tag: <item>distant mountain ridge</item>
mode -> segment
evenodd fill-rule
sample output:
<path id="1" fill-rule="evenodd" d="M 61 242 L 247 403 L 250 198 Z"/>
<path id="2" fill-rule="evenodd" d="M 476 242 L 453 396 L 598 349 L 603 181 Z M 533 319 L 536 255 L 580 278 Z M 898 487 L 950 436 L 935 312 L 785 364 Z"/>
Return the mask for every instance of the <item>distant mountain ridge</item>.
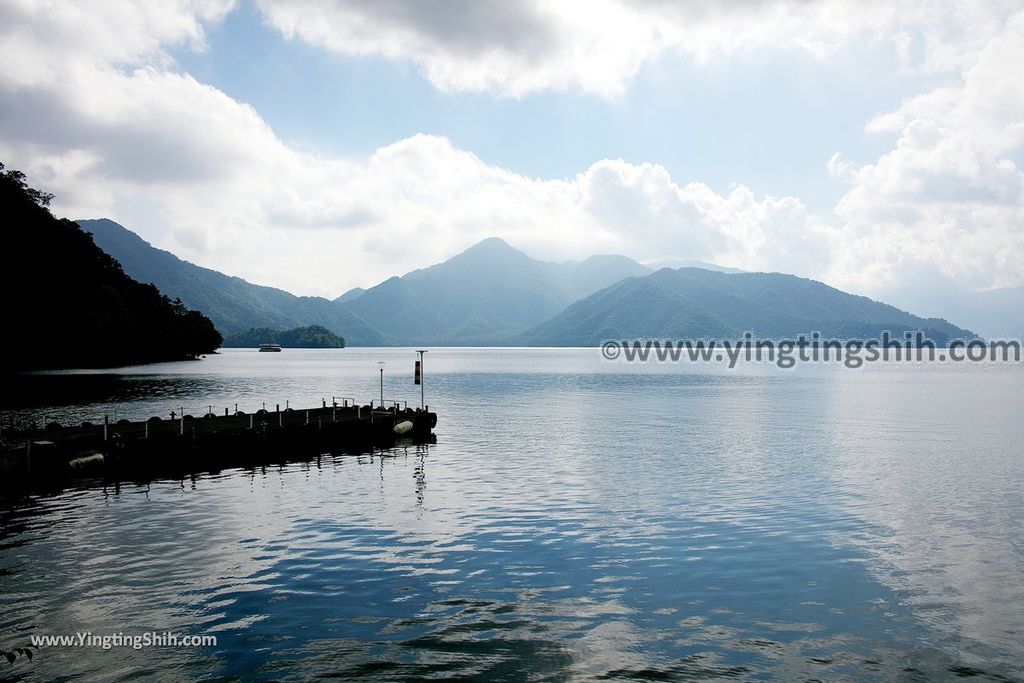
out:
<path id="1" fill-rule="evenodd" d="M 253 328 L 280 329 L 319 325 L 344 338 L 348 346 L 433 344 L 506 345 L 516 335 L 564 309 L 579 298 L 629 276 L 650 273 L 648 268 L 623 256 L 594 256 L 585 260 L 556 263 L 536 260 L 497 238 L 486 239 L 446 261 L 387 280 L 367 290 L 354 288 L 333 301 L 318 297 L 299 297 L 278 289 L 257 285 L 187 262 L 166 251 L 155 248 L 130 230 L 108 219 L 78 221 L 102 249 L 118 260 L 129 274 L 143 282 L 152 282 L 161 290 L 206 313 L 227 337 Z"/>
<path id="2" fill-rule="evenodd" d="M 244 333 L 251 328 L 280 329 L 322 325 L 352 346 L 385 345 L 592 345 L 608 339 L 637 337 L 682 338 L 735 338 L 748 330 L 765 337 L 791 336 L 817 331 L 829 336 L 853 338 L 877 336 L 881 331 L 923 330 L 937 341 L 975 335 L 942 319 L 920 317 L 864 297 L 851 295 L 816 281 L 775 273 L 722 272 L 709 264 L 655 271 L 624 256 L 593 256 L 585 260 L 556 263 L 534 259 L 497 238 L 488 238 L 443 262 L 388 279 L 369 289 L 353 288 L 333 301 L 317 297 L 298 297 L 278 289 L 256 285 L 186 262 L 149 244 L 129 230 L 109 220 L 79 221 L 100 247 L 119 260 L 127 273 L 140 281 L 153 283 L 162 291 L 207 314 L 225 335 Z"/>
<path id="3" fill-rule="evenodd" d="M 356 287 L 347 291 L 340 296 L 334 299 L 333 301 L 338 302 L 343 302 L 357 298 L 367 291 L 361 287 Z"/>
<path id="4" fill-rule="evenodd" d="M 593 256 L 583 261 L 557 263 L 536 260 L 497 238 L 488 238 L 442 263 L 392 278 L 344 302 L 351 310 L 390 338 L 414 344 L 507 344 L 512 336 L 554 315 L 576 300 L 626 277 L 651 272 L 644 266 L 623 256 Z"/>
<path id="5" fill-rule="evenodd" d="M 696 260 L 684 259 L 674 259 L 653 262 L 649 262 L 645 264 L 652 272 L 665 268 L 669 268 L 675 270 L 686 267 L 690 267 L 727 273 L 734 273 L 751 272 L 736 268 L 723 266 L 715 264 Z"/>
<path id="6" fill-rule="evenodd" d="M 651 337 L 663 339 L 739 339 L 747 330 L 762 338 L 780 338 L 820 332 L 825 338 L 864 339 L 877 337 L 886 330 L 898 335 L 909 330 L 921 330 L 938 344 L 954 338 L 973 338 L 977 336 L 942 319 L 926 319 L 861 296 L 849 294 L 816 281 L 778 273 L 724 273 L 697 268 L 665 269 L 642 278 L 629 278 L 578 301 L 559 314 L 523 334 L 519 341 L 529 345 L 574 346 L 596 345 L 606 340 Z"/>
<path id="7" fill-rule="evenodd" d="M 210 318 L 225 336 L 255 328 L 287 329 L 319 324 L 345 338 L 347 344 L 365 346 L 384 345 L 388 340 L 344 306 L 319 297 L 300 297 L 279 289 L 259 285 L 187 262 L 168 252 L 154 247 L 130 230 L 108 219 L 76 221 L 85 230 L 91 233 L 96 244 L 120 262 L 127 273 L 138 281 L 154 283 L 160 291 L 181 299 L 187 306 L 200 310 Z"/>

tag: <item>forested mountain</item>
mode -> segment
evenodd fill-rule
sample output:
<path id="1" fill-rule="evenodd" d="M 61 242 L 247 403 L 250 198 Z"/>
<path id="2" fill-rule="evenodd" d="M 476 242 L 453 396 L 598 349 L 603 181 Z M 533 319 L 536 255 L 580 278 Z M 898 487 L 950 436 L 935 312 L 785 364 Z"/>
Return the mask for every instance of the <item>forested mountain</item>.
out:
<path id="1" fill-rule="evenodd" d="M 972 338 L 976 335 L 939 318 L 924 319 L 888 305 L 840 291 L 816 281 L 778 273 L 722 273 L 699 268 L 663 269 L 643 278 L 629 278 L 573 304 L 564 311 L 521 335 L 523 344 L 564 346 L 593 345 L 609 339 L 623 340 L 644 337 L 664 339 L 737 339 L 747 330 L 762 338 L 792 337 L 817 331 L 830 338 L 873 338 L 888 330 L 895 334 L 921 329 L 938 344 L 952 338 Z"/>
<path id="2" fill-rule="evenodd" d="M 260 286 L 188 263 L 154 247 L 114 222 L 81 221 L 101 245 L 123 263 L 127 272 L 208 313 L 220 329 L 233 336 L 255 328 L 259 331 L 321 325 L 353 345 L 590 345 L 612 338 L 643 336 L 676 338 L 735 337 L 748 330 L 762 336 L 788 336 L 815 331 L 838 337 L 876 336 L 882 331 L 925 330 L 936 342 L 972 334 L 938 318 L 925 319 L 864 297 L 851 295 L 815 281 L 776 273 L 721 272 L 708 265 L 651 271 L 647 267 L 623 256 L 594 256 L 585 260 L 556 263 L 534 259 L 497 238 L 487 239 L 441 263 L 389 279 L 369 289 L 354 288 L 333 301 L 315 297 L 298 297 L 277 289 Z"/>
<path id="3" fill-rule="evenodd" d="M 622 256 L 595 256 L 579 262 L 554 263 L 534 259 L 497 238 L 490 238 L 439 264 L 390 279 L 344 302 L 358 315 L 390 338 L 405 344 L 507 344 L 520 332 L 557 313 L 579 298 L 629 276 L 648 273 L 648 268 Z"/>
<path id="4" fill-rule="evenodd" d="M 0 269 L 5 297 L 2 365 L 5 370 L 35 368 L 102 367 L 187 358 L 214 351 L 220 345 L 221 337 L 208 317 L 162 295 L 154 286 L 137 282 L 125 274 L 118 262 L 94 244 L 91 237 L 72 221 L 55 218 L 47 207 L 51 196 L 29 187 L 22 173 L 0 166 L 0 207 L 6 228 Z"/>
<path id="5" fill-rule="evenodd" d="M 255 348 L 262 344 L 277 344 L 287 348 L 344 348 L 345 340 L 321 326 L 309 326 L 287 330 L 277 330 L 266 328 L 251 328 L 245 331 L 231 334 L 225 337 L 222 347 Z"/>
<path id="6" fill-rule="evenodd" d="M 389 279 L 369 289 L 354 288 L 333 301 L 317 297 L 298 297 L 279 289 L 261 286 L 186 262 L 167 251 L 157 249 L 131 231 L 108 219 L 78 221 L 101 247 L 123 264 L 126 272 L 205 312 L 225 335 L 245 332 L 251 328 L 284 329 L 318 324 L 345 338 L 347 345 L 364 346 L 392 344 L 507 344 L 518 333 L 561 311 L 573 301 L 626 277 L 650 272 L 645 266 L 623 256 L 594 256 L 582 261 L 557 263 L 535 260 L 496 238 L 485 240 L 440 264 Z"/>
<path id="7" fill-rule="evenodd" d="M 381 335 L 343 305 L 318 297 L 300 297 L 279 289 L 259 285 L 187 262 L 168 252 L 154 247 L 130 230 L 108 219 L 77 221 L 83 228 L 92 233 L 97 244 L 121 263 L 129 275 L 143 282 L 152 282 L 163 292 L 179 298 L 187 305 L 203 311 L 224 335 L 247 331 L 250 327 L 284 329 L 320 324 L 355 345 L 380 345 L 388 342 Z"/>

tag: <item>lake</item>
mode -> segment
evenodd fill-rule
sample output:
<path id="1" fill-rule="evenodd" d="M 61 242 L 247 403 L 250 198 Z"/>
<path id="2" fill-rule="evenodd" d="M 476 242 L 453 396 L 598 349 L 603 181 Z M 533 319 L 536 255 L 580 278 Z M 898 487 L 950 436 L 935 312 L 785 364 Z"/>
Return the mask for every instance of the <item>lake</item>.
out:
<path id="1" fill-rule="evenodd" d="M 436 444 L 145 483 L 89 484 L 3 503 L 0 539 L 0 650 L 26 645 L 32 635 L 168 633 L 217 636 L 217 645 L 188 648 L 46 648 L 12 666 L 0 660 L 0 676 L 16 680 L 309 680 L 320 676 L 377 680 L 849 680 L 1024 679 L 1024 369 L 1018 366 L 881 364 L 861 368 L 744 366 L 605 362 L 597 349 L 436 349 L 426 354 L 426 403 L 439 414 Z M 385 397 L 419 404 L 411 349 L 227 351 L 196 362 L 41 376 L 7 389 L 1 420 L 133 418 L 240 408 L 319 405 L 323 398 L 379 398 L 382 360 Z"/>

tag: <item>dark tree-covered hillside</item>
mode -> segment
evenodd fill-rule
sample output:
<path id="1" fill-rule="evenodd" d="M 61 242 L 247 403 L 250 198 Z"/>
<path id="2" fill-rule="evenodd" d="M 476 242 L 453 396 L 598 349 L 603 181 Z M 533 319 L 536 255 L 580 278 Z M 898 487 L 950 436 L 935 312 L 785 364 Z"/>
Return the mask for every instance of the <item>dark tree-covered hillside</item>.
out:
<path id="1" fill-rule="evenodd" d="M 0 214 L 4 227 L 0 263 L 3 291 L 2 369 L 6 370 L 73 367 L 103 367 L 188 358 L 216 350 L 223 340 L 208 318 L 161 294 L 154 286 L 139 283 L 125 275 L 118 262 L 97 247 L 89 234 L 72 221 L 55 218 L 47 207 L 52 196 L 29 187 L 23 173 L 0 166 Z"/>

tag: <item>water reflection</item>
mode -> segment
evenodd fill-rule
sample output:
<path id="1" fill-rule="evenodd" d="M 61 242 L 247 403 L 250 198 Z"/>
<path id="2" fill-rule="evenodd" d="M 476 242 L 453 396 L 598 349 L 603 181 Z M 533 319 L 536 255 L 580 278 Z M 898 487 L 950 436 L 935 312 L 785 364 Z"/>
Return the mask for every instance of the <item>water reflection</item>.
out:
<path id="1" fill-rule="evenodd" d="M 959 653 L 965 666 L 986 671 L 1003 653 L 1018 650 L 1024 630 L 1024 565 L 1024 517 L 1020 516 L 1024 471 L 1019 428 L 1009 423 L 1010 412 L 1002 408 L 1020 401 L 1020 386 L 988 373 L 960 373 L 959 384 L 967 391 L 949 392 L 935 375 L 918 374 L 899 378 L 908 386 L 904 396 L 893 396 L 886 379 L 833 393 L 835 410 L 857 418 L 832 421 L 830 440 L 836 459 L 835 478 L 851 495 L 844 497 L 851 511 L 871 523 L 864 529 L 874 531 L 851 539 L 878 560 L 871 563 L 872 572 L 896 592 L 902 604 L 911 608 L 918 619 L 928 624 L 945 648 Z M 963 400 L 970 395 L 986 397 L 984 401 Z M 910 393 L 918 400 L 905 400 Z"/>
<path id="2" fill-rule="evenodd" d="M 361 677 L 387 681 L 435 678 L 494 680 L 894 679 L 931 680 L 970 674 L 1022 677 L 1018 603 L 1022 593 L 1020 429 L 1007 400 L 1020 395 L 1021 377 L 868 373 L 715 375 L 673 371 L 640 375 L 566 372 L 563 355 L 534 356 L 531 372 L 483 372 L 475 351 L 466 367 L 431 376 L 431 401 L 441 413 L 438 444 L 136 485 L 81 489 L 9 503 L 0 515 L 0 585 L 9 607 L 0 618 L 0 644 L 36 633 L 170 631 L 217 634 L 216 648 L 107 653 L 48 650 L 10 672 L 23 680 L 234 677 L 255 680 Z M 356 390 L 364 379 L 332 364 L 309 362 L 287 377 L 248 377 L 229 364 L 216 397 L 251 382 L 254 394 L 320 391 L 323 383 L 300 388 L 310 375 Z M 993 397 L 986 409 L 967 409 L 952 396 Z"/>

